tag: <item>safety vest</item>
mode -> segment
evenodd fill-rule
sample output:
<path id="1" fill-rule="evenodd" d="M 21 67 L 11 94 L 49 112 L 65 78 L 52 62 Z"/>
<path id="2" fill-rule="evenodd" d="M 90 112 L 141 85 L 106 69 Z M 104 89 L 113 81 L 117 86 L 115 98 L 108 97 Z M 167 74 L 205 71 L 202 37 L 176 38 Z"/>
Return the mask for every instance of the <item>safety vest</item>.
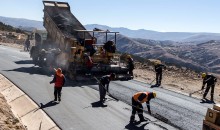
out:
<path id="1" fill-rule="evenodd" d="M 56 75 L 56 78 L 55 85 L 53 86 L 58 87 L 62 87 L 64 82 L 64 75 L 62 73 L 61 76 Z"/>
<path id="2" fill-rule="evenodd" d="M 138 101 L 138 98 L 141 96 L 143 96 L 141 101 L 140 99 L 139 101 L 141 102 L 139 103 L 143 103 L 147 101 L 148 101 L 148 92 L 139 92 L 133 95 L 133 99 L 136 101 Z"/>

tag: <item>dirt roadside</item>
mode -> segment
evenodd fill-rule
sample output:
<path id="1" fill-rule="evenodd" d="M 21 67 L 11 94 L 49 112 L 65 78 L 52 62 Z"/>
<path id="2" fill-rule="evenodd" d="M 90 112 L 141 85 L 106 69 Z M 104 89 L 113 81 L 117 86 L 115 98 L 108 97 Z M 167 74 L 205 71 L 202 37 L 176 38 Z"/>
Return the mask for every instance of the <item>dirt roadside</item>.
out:
<path id="1" fill-rule="evenodd" d="M 3 130 L 25 130 L 25 128 L 22 124 L 17 117 L 16 118 L 11 110 L 11 108 L 7 103 L 7 102 L 2 94 L 0 92 L 0 129 Z"/>
<path id="2" fill-rule="evenodd" d="M 8 105 L 7 101 L 4 96 L 0 93 L 0 129 L 3 130 L 26 130 L 26 129 L 23 125 L 18 118 L 18 117 L 15 116 L 11 109 L 11 107 L 12 106 Z M 2 84 L 8 84 L 7 82 L 1 81 L 0 88 L 4 85 Z"/>
<path id="3" fill-rule="evenodd" d="M 166 70 L 163 71 L 163 75 L 162 84 L 161 83 L 162 88 L 166 89 L 180 93 L 184 94 L 189 96 L 189 94 L 195 91 L 201 90 L 202 84 L 202 79 L 200 74 L 190 70 L 188 70 L 185 68 L 178 68 L 174 66 L 168 66 Z M 143 66 L 136 66 L 135 70 L 134 71 L 134 79 L 150 84 L 155 78 L 156 77 L 155 74 L 153 66 L 147 66 L 149 67 Z M 219 96 L 220 90 L 220 80 L 218 75 L 215 75 L 218 77 L 218 81 L 215 86 L 214 99 L 216 104 L 220 102 L 220 94 Z M 204 90 L 199 92 L 198 92 L 191 95 L 193 97 L 195 97 L 201 99 L 204 92 Z M 206 97 L 206 98 L 210 99 L 210 89 L 209 92 Z M 155 80 L 154 82 L 151 84 L 155 84 Z"/>

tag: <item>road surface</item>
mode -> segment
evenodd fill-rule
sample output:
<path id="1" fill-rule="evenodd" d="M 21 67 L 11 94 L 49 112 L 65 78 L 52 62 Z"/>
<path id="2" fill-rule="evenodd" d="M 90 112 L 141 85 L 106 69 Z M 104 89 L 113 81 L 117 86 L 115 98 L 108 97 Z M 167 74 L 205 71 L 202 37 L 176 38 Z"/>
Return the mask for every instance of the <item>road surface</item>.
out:
<path id="1" fill-rule="evenodd" d="M 107 107 L 101 107 L 97 101 L 99 100 L 98 87 L 97 83 L 93 80 L 89 82 L 80 82 L 68 81 L 62 91 L 62 100 L 60 104 L 53 103 L 53 85 L 48 84 L 52 79 L 51 74 L 44 72 L 43 69 L 33 65 L 28 52 L 21 52 L 17 49 L 3 46 L 0 45 L 0 72 L 12 81 L 35 101 L 57 124 L 60 128 L 65 130 L 82 129 L 112 129 L 116 130 L 127 129 L 169 129 L 199 130 L 202 129 L 202 123 L 208 107 L 212 107 L 212 104 L 203 103 L 199 100 L 188 96 L 160 88 L 150 88 L 149 85 L 144 83 L 133 80 L 127 81 L 114 81 L 110 83 L 110 93 L 114 96 L 121 100 L 118 102 L 109 97 L 108 98 L 106 103 Z M 151 109 L 153 113 L 157 118 L 152 117 L 147 114 L 144 116 L 150 120 L 145 123 L 139 123 L 135 125 L 131 125 L 128 123 L 131 112 L 131 106 L 127 105 L 131 103 L 131 96 L 137 91 L 155 91 L 157 94 L 157 98 L 151 100 Z"/>

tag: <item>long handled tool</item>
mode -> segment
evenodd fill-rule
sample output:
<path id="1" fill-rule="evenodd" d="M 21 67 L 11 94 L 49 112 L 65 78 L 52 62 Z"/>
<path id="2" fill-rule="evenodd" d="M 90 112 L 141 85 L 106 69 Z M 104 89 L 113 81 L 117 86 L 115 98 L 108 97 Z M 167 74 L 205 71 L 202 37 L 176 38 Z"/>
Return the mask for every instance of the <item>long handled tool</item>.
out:
<path id="1" fill-rule="evenodd" d="M 189 96 L 191 97 L 192 94 L 205 90 L 207 87 L 206 85 L 206 88 L 201 89 L 193 92 L 188 94 L 190 95 Z M 212 84 L 210 85 L 215 85 L 217 83 L 215 82 Z"/>
<path id="2" fill-rule="evenodd" d="M 191 95 L 198 92 L 203 91 L 203 89 L 202 89 L 189 93 L 190 98 L 191 96 Z M 204 89 L 205 89 L 205 88 L 204 87 Z"/>
<path id="3" fill-rule="evenodd" d="M 157 113 L 151 113 L 151 116 L 155 117 L 157 119 L 166 123 L 170 122 L 169 121 L 168 119 L 161 115 Z M 128 104 L 136 108 L 144 111 L 145 112 L 149 112 L 143 109 L 138 107 L 131 104 Z M 147 120 L 151 121 L 151 120 L 147 118 Z M 145 104 L 148 105 L 150 104 Z M 146 118 L 145 116 L 144 118 Z"/>
<path id="4" fill-rule="evenodd" d="M 120 100 L 116 98 L 109 93 L 106 89 L 100 82 L 100 80 L 98 80 L 94 75 L 94 79 L 100 84 L 98 85 L 101 85 L 109 96 L 117 101 L 118 101 Z"/>
<path id="5" fill-rule="evenodd" d="M 150 83 L 151 86 L 152 84 L 156 79 L 155 77 Z"/>

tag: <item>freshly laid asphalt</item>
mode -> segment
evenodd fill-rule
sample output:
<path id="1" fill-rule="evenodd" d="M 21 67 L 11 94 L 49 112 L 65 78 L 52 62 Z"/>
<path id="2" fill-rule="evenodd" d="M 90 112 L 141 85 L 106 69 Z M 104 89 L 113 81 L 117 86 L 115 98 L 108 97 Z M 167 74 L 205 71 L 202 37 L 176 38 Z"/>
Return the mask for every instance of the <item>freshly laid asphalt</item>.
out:
<path id="1" fill-rule="evenodd" d="M 52 102 L 53 98 L 53 85 L 48 83 L 53 79 L 52 74 L 45 73 L 43 69 L 33 65 L 28 52 L 22 52 L 18 49 L 2 46 L 0 44 L 0 72 L 8 78 L 35 101 L 57 124 L 62 130 L 85 130 L 89 129 L 93 130 L 118 130 L 127 129 L 131 130 L 146 129 L 154 130 L 165 129 L 170 130 L 174 129 L 197 130 L 202 129 L 202 123 L 208 107 L 212 107 L 212 104 L 204 103 L 200 103 L 199 99 L 194 98 L 167 90 L 160 88 L 150 88 L 149 85 L 144 83 L 133 80 L 127 81 L 114 81 L 110 83 L 109 92 L 121 101 L 117 101 L 108 96 L 105 105 L 107 106 L 101 106 L 99 103 L 99 95 L 97 82 L 95 80 L 87 81 L 79 81 L 77 82 L 68 80 L 62 91 L 62 101 L 59 103 Z M 138 122 L 135 124 L 129 124 L 129 120 L 131 112 L 131 98 L 134 93 L 140 91 L 155 91 L 157 94 L 157 98 L 151 100 L 151 108 L 154 118 L 145 112 L 145 117 L 149 120 L 143 123 Z M 137 121 L 138 117 L 136 117 Z"/>

